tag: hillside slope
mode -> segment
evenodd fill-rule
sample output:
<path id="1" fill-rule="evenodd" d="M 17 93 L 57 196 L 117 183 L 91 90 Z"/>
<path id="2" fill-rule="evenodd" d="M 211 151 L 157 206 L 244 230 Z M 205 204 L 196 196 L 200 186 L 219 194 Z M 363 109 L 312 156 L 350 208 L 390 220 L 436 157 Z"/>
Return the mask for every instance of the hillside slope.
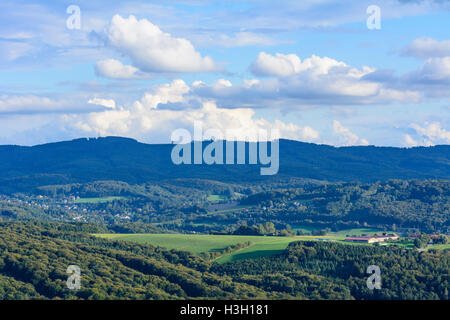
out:
<path id="1" fill-rule="evenodd" d="M 174 145 L 167 144 L 149 145 L 128 138 L 108 137 L 94 139 L 84 139 L 40 145 L 31 147 L 11 146 L 0 146 L 0 191 L 26 190 L 36 186 L 105 180 L 120 180 L 131 184 L 177 178 L 198 178 L 236 182 L 247 182 L 294 177 L 333 181 L 358 181 L 367 182 L 379 180 L 394 179 L 431 178 L 446 179 L 450 178 L 450 145 L 429 147 L 405 148 L 381 147 L 334 147 L 280 139 L 280 165 L 279 174 L 272 176 L 260 176 L 259 165 L 174 165 L 171 160 L 171 152 Z"/>

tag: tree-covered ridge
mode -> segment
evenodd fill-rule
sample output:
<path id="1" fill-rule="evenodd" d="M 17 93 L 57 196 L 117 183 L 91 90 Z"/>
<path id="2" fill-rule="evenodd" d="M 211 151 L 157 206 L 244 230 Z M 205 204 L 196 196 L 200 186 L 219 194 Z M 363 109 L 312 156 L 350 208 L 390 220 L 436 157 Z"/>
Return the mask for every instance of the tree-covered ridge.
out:
<path id="1" fill-rule="evenodd" d="M 368 182 L 391 179 L 422 179 L 431 178 L 446 179 L 450 178 L 450 146 L 419 147 L 415 148 L 367 147 L 336 147 L 286 140 L 280 140 L 279 156 L 280 162 L 279 174 L 275 176 L 260 176 L 260 165 L 174 165 L 171 160 L 172 144 L 147 145 L 127 138 L 108 137 L 95 139 L 81 139 L 29 147 L 11 146 L 0 146 L 0 191 L 6 193 L 30 190 L 40 186 L 61 184 L 82 183 L 104 180 L 124 181 L 130 184 L 139 184 L 147 182 L 181 178 L 197 178 L 241 183 L 267 181 L 291 177 L 333 181 L 359 181 Z M 210 142 L 203 142 L 204 149 Z M 248 143 L 246 147 L 248 153 L 249 148 Z"/>
<path id="2" fill-rule="evenodd" d="M 320 299 L 325 296 L 332 299 L 441 299 L 448 300 L 450 285 L 450 250 L 440 251 L 419 252 L 410 250 L 391 249 L 369 246 L 346 246 L 335 242 L 291 242 L 284 254 L 277 256 L 255 260 L 246 260 L 220 265 L 214 265 L 212 270 L 217 273 L 229 275 L 236 281 L 256 286 L 266 291 L 283 292 L 295 296 L 305 296 L 311 299 Z M 381 289 L 369 290 L 366 282 L 369 275 L 366 271 L 369 265 L 376 265 L 380 267 L 381 273 Z"/>
<path id="3" fill-rule="evenodd" d="M 450 184 L 448 180 L 392 180 L 367 184 L 355 183 L 331 183 L 294 179 L 255 184 L 240 184 L 194 179 L 179 179 L 151 184 L 133 185 L 117 181 L 101 181 L 83 184 L 58 185 L 39 187 L 36 194 L 0 195 L 0 220 L 24 220 L 79 221 L 99 224 L 103 229 L 121 233 L 170 233 L 175 232 L 230 233 L 242 226 L 256 227 L 271 221 L 277 230 L 287 230 L 296 226 L 308 226 L 318 229 L 329 229 L 336 231 L 343 229 L 367 227 L 410 233 L 422 231 L 428 233 L 450 233 Z M 105 197 L 106 201 L 95 201 L 95 197 Z M 211 194 L 220 200 L 211 203 Z"/>
<path id="4" fill-rule="evenodd" d="M 283 254 L 265 258 L 221 264 L 213 263 L 186 252 L 170 251 L 148 245 L 123 241 L 113 241 L 90 236 L 86 231 L 95 231 L 95 226 L 39 223 L 23 223 L 1 222 L 0 227 L 0 299 L 221 299 L 448 299 L 450 250 L 443 250 L 423 252 L 379 247 L 347 245 L 336 243 L 310 242 L 298 242 L 291 244 Z M 371 264 L 380 265 L 382 278 L 382 290 L 367 290 L 365 269 Z M 77 291 L 69 290 L 66 285 L 68 266 L 76 264 L 81 268 L 81 289 Z"/>
<path id="5" fill-rule="evenodd" d="M 350 222 L 356 222 L 360 224 L 393 226 L 419 229 L 431 232 L 439 232 L 448 233 L 450 226 L 450 181 L 428 180 L 423 181 L 413 180 L 408 181 L 394 180 L 369 184 L 348 183 L 275 190 L 251 195 L 240 203 L 247 205 L 256 205 L 270 210 L 274 219 L 283 221 L 287 223 L 295 223 L 301 220 L 308 220 L 314 222 L 322 222 L 329 225 Z"/>
<path id="6" fill-rule="evenodd" d="M 84 233 L 53 229 L 51 225 L 41 225 L 9 223 L 1 223 L 0 232 L 0 299 L 29 299 L 33 298 L 66 299 L 171 299 L 204 298 L 222 299 L 237 298 L 245 299 L 274 297 L 271 293 L 266 293 L 261 290 L 245 284 L 234 283 L 228 278 L 208 272 L 208 263 L 202 259 L 184 252 L 168 251 L 146 245 L 122 242 L 114 242 L 92 237 Z M 81 289 L 77 291 L 69 290 L 66 285 L 67 276 L 66 270 L 69 265 L 78 265 L 82 271 Z"/>

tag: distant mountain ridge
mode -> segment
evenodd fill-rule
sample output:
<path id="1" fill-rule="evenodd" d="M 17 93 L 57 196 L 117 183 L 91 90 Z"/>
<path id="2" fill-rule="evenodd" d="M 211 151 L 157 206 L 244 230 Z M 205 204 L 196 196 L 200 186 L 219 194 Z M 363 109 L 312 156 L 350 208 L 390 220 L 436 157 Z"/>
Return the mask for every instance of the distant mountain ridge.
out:
<path id="1" fill-rule="evenodd" d="M 129 138 L 111 137 L 103 138 L 79 139 L 28 147 L 8 145 L 0 146 L 0 191 L 6 192 L 25 189 L 43 185 L 62 184 L 103 180 L 120 180 L 131 184 L 178 178 L 202 178 L 216 180 L 238 182 L 253 182 L 262 180 L 293 177 L 333 181 L 356 181 L 367 182 L 391 179 L 425 179 L 429 178 L 450 179 L 450 145 L 442 145 L 431 147 L 404 148 L 367 146 L 349 147 L 336 147 L 289 140 L 280 140 L 280 164 L 279 173 L 274 176 L 260 176 L 259 165 L 174 165 L 171 160 L 172 144 L 145 144 Z M 203 148 L 209 143 L 205 142 Z"/>

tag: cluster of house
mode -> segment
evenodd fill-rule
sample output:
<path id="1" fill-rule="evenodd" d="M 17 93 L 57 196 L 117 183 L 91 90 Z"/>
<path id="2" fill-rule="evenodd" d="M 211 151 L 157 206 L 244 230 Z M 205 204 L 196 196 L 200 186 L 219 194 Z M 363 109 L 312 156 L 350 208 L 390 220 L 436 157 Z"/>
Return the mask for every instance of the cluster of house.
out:
<path id="1" fill-rule="evenodd" d="M 377 233 L 372 236 L 358 236 L 360 237 L 353 236 L 349 236 L 345 238 L 345 241 L 363 243 L 371 243 L 382 242 L 390 240 L 398 240 L 400 236 L 394 233 L 389 234 L 387 233 Z"/>

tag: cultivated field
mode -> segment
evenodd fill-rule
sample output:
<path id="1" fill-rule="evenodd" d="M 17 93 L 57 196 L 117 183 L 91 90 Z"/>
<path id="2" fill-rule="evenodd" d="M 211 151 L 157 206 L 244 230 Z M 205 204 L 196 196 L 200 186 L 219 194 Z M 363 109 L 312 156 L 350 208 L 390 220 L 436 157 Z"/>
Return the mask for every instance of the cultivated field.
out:
<path id="1" fill-rule="evenodd" d="M 194 254 L 204 253 L 219 251 L 229 246 L 247 242 L 252 242 L 250 246 L 221 256 L 215 261 L 219 263 L 269 256 L 282 253 L 289 243 L 297 241 L 339 241 L 342 243 L 350 245 L 374 245 L 372 244 L 344 242 L 346 235 L 351 235 L 372 234 L 382 230 L 364 228 L 358 229 L 350 229 L 332 233 L 322 236 L 317 236 L 307 235 L 288 237 L 256 236 L 216 235 L 184 234 L 96 234 L 96 236 L 116 240 L 124 240 L 143 243 L 147 243 L 169 249 L 174 249 L 188 251 Z M 414 248 L 411 240 L 390 243 L 390 245 L 394 245 L 406 248 Z M 427 248 L 444 249 L 449 248 L 450 244 L 444 245 L 432 245 Z"/>
<path id="2" fill-rule="evenodd" d="M 226 262 L 244 259 L 268 256 L 280 253 L 286 248 L 288 244 L 295 241 L 306 240 L 330 239 L 331 236 L 307 236 L 285 237 L 255 236 L 214 235 L 167 234 L 98 234 L 95 236 L 118 240 L 124 240 L 150 244 L 167 248 L 188 251 L 192 253 L 197 254 L 204 252 L 214 252 L 225 248 L 228 246 L 249 241 L 253 245 L 220 257 L 215 261 L 220 262 Z"/>
<path id="3" fill-rule="evenodd" d="M 126 199 L 125 197 L 113 196 L 110 196 L 108 197 L 87 198 L 80 198 L 74 201 L 74 203 L 80 204 L 85 203 L 94 203 L 92 204 L 99 203 L 104 203 L 111 202 L 115 200 L 121 200 Z"/>

